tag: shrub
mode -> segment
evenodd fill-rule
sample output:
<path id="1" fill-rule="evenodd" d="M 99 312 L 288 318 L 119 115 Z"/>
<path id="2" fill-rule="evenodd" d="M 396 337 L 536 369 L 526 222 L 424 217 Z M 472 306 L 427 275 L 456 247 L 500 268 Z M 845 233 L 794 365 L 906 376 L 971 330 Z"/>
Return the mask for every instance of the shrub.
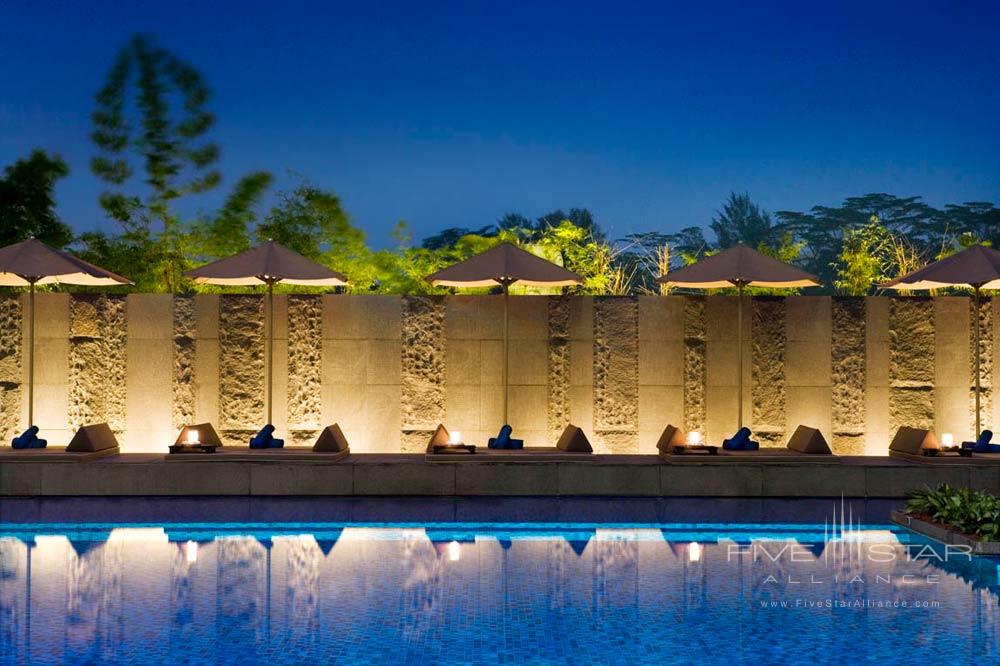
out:
<path id="1" fill-rule="evenodd" d="M 945 483 L 934 489 L 928 488 L 911 491 L 905 510 L 908 514 L 927 517 L 936 522 L 955 529 L 963 533 L 977 536 L 984 541 L 1000 541 L 1000 497 L 982 491 L 972 491 L 967 488 L 953 488 Z"/>

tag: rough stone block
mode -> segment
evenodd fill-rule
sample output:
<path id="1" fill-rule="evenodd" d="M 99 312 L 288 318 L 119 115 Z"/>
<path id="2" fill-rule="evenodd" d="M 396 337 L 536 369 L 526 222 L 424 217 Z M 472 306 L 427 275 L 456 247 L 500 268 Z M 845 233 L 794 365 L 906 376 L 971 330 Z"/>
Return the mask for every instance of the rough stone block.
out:
<path id="1" fill-rule="evenodd" d="M 831 303 L 832 330 L 831 351 L 831 425 L 833 432 L 832 444 L 835 452 L 857 452 L 867 426 L 866 400 L 865 396 L 866 386 L 867 348 L 865 334 L 865 299 L 855 298 L 836 298 Z M 888 366 L 887 361 L 882 368 L 884 372 L 882 385 L 888 385 Z"/>
<path id="2" fill-rule="evenodd" d="M 265 417 L 265 369 L 264 362 L 265 348 L 263 314 L 263 298 L 253 295 L 225 295 L 220 299 L 219 322 L 220 337 L 219 342 L 219 423 L 222 430 L 257 430 Z"/>
<path id="3" fill-rule="evenodd" d="M 421 430 L 433 427 L 445 420 L 445 389 L 445 339 L 443 333 L 444 310 L 443 299 L 431 297 L 406 297 L 403 301 L 402 382 L 402 394 L 404 398 L 401 413 L 402 430 Z"/>
<path id="4" fill-rule="evenodd" d="M 602 298 L 595 301 L 594 378 L 594 417 L 596 429 L 613 431 L 638 429 L 638 335 L 638 311 L 635 300 L 631 298 Z"/>

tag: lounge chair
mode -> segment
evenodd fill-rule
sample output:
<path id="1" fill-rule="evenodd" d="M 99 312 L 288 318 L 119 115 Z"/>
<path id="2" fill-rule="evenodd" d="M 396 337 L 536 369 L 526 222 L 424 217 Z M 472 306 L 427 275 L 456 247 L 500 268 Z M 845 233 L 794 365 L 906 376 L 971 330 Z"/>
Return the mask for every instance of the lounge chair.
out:
<path id="1" fill-rule="evenodd" d="M 1000 453 L 988 451 L 983 445 L 989 442 L 990 431 L 983 431 L 983 435 L 988 435 L 981 442 L 973 443 L 967 442 L 961 447 L 942 447 L 933 433 L 929 430 L 903 426 L 898 429 L 889 446 L 889 455 L 893 458 L 923 464 L 1000 464 Z"/>
<path id="2" fill-rule="evenodd" d="M 55 461 L 84 462 L 99 458 L 117 455 L 120 451 L 119 444 L 107 423 L 82 426 L 75 434 L 67 446 L 33 446 L 29 448 L 0 447 L 0 462 L 50 462 Z M 37 441 L 37 432 L 29 430 L 20 437 L 33 438 Z"/>
<path id="3" fill-rule="evenodd" d="M 682 433 L 674 426 L 668 424 L 657 445 L 660 458 L 667 462 L 681 464 L 727 464 L 740 461 L 749 463 L 768 462 L 793 463 L 840 463 L 840 457 L 833 454 L 821 432 L 817 429 L 799 424 L 785 447 L 761 447 L 749 439 L 749 431 L 742 431 L 728 441 L 729 446 L 687 445 Z"/>
<path id="4" fill-rule="evenodd" d="M 443 425 L 439 425 L 428 446 L 426 460 L 434 462 L 572 462 L 597 460 L 590 443 L 582 429 L 571 424 L 566 427 L 554 447 L 537 447 L 525 446 L 521 448 L 475 448 L 474 452 L 458 453 L 448 453 L 446 448 L 441 448 L 440 444 L 446 444 L 449 438 L 447 429 Z M 440 448 L 435 451 L 435 444 Z"/>
<path id="5" fill-rule="evenodd" d="M 320 434 L 313 446 L 276 446 L 223 446 L 214 428 L 210 423 L 186 426 L 181 432 L 176 443 L 166 457 L 167 461 L 219 461 L 242 462 L 270 461 L 293 462 L 335 462 L 346 458 L 350 453 L 348 441 L 338 424 L 327 426 Z M 267 438 L 273 434 L 273 429 L 264 429 L 255 436 L 258 442 L 280 441 Z M 198 434 L 198 444 L 190 444 L 187 435 L 188 430 L 196 430 Z"/>

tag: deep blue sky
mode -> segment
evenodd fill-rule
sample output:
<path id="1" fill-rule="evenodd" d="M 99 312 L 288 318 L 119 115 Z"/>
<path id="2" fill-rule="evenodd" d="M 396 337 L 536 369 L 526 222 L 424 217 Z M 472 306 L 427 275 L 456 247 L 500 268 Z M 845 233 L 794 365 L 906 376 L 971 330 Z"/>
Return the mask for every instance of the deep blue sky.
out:
<path id="1" fill-rule="evenodd" d="M 707 222 L 730 190 L 747 191 L 768 209 L 802 209 L 873 191 L 923 196 L 932 204 L 973 200 L 1000 201 L 1000 52 L 996 40 L 1000 3 L 624 2 L 315 2 L 7 2 L 0 3 L 0 164 L 7 164 L 37 146 L 62 154 L 73 172 L 58 188 L 60 214 L 76 228 L 113 228 L 95 203 L 100 184 L 88 173 L 91 102 L 117 50 L 136 31 L 146 31 L 202 71 L 214 92 L 211 108 L 220 119 L 213 133 L 223 150 L 224 188 L 195 205 L 211 209 L 238 175 L 254 169 L 271 169 L 289 187 L 293 171 L 340 193 L 351 216 L 381 246 L 397 219 L 409 220 L 418 238 L 448 226 L 482 226 L 509 210 L 535 216 L 558 207 L 589 206 L 614 236 L 641 230 L 669 231 Z"/>

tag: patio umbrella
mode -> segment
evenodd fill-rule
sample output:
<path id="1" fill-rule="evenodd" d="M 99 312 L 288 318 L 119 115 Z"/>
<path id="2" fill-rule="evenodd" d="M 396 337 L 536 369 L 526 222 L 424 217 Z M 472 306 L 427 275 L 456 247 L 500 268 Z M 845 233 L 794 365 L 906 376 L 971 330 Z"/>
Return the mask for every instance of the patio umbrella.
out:
<path id="1" fill-rule="evenodd" d="M 981 406 L 980 365 L 981 359 L 979 309 L 980 297 L 982 289 L 1000 289 L 1000 251 L 980 245 L 973 245 L 953 255 L 932 263 L 925 267 L 880 285 L 883 288 L 899 290 L 923 290 L 952 287 L 973 289 L 975 314 L 974 322 L 975 364 L 974 394 L 975 398 L 975 423 L 976 439 L 981 435 Z"/>
<path id="2" fill-rule="evenodd" d="M 185 275 L 196 283 L 230 286 L 267 285 L 267 364 L 267 386 L 266 391 L 267 413 L 267 425 L 272 422 L 273 350 L 273 286 L 278 283 L 312 286 L 343 286 L 347 284 L 346 277 L 270 240 L 263 244 L 233 256 L 216 261 L 186 272 Z"/>
<path id="3" fill-rule="evenodd" d="M 503 350 L 502 370 L 503 378 L 503 422 L 507 423 L 508 410 L 507 387 L 508 369 L 509 289 L 512 284 L 537 287 L 555 287 L 582 284 L 582 278 L 575 273 L 530 253 L 510 243 L 504 242 L 482 253 L 429 275 L 426 279 L 436 286 L 461 287 L 467 288 L 501 286 L 503 291 L 504 307 Z"/>
<path id="4" fill-rule="evenodd" d="M 656 281 L 667 286 L 706 289 L 736 287 L 738 292 L 738 425 L 743 428 L 743 350 L 742 343 L 743 296 L 745 287 L 794 288 L 820 286 L 819 279 L 814 275 L 761 253 L 743 244 L 738 244 L 693 264 L 659 277 Z"/>
<path id="5" fill-rule="evenodd" d="M 68 284 L 88 286 L 102 286 L 132 284 L 129 280 L 64 252 L 53 248 L 32 237 L 28 240 L 0 248 L 0 286 L 29 286 L 28 383 L 28 428 L 33 426 L 34 327 L 35 319 L 35 285 L 56 284 Z"/>

